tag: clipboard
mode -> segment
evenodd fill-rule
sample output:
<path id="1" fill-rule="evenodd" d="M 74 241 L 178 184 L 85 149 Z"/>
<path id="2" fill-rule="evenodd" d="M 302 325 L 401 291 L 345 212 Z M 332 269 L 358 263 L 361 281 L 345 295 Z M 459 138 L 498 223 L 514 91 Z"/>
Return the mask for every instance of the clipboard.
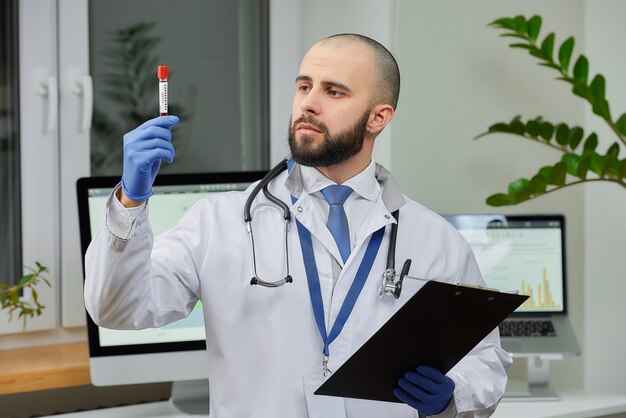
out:
<path id="1" fill-rule="evenodd" d="M 392 392 L 399 378 L 407 371 L 426 364 L 445 374 L 530 296 L 502 292 L 475 286 L 445 283 L 431 280 L 409 299 L 392 317 L 316 390 L 313 394 L 393 402 L 401 402 Z"/>

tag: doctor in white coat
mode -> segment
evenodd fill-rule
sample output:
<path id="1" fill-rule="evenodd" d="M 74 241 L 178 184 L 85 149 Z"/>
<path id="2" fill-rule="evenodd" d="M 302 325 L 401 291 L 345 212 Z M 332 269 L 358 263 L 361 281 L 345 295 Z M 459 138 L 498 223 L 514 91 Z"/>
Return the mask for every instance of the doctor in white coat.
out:
<path id="1" fill-rule="evenodd" d="M 187 316 L 199 299 L 203 303 L 210 384 L 210 416 L 217 418 L 262 417 L 266 418 L 327 417 L 488 417 L 495 409 L 504 391 L 510 356 L 501 349 L 497 331 L 492 332 L 446 375 L 423 364 L 401 376 L 394 391 L 400 402 L 392 403 L 312 395 L 313 390 L 348 358 L 418 290 L 420 283 L 405 281 L 401 298 L 378 298 L 381 275 L 385 268 L 393 212 L 399 209 L 396 260 L 412 259 L 411 275 L 444 281 L 484 284 L 469 246 L 443 218 L 402 195 L 390 173 L 371 159 L 376 137 L 393 118 L 399 92 L 400 79 L 396 61 L 384 47 L 365 36 L 347 34 L 331 36 L 315 44 L 306 54 L 297 73 L 289 132 L 293 162 L 269 184 L 269 191 L 288 206 L 292 217 L 287 241 L 292 282 L 278 287 L 251 286 L 251 247 L 243 217 L 244 205 L 251 190 L 212 195 L 198 202 L 172 230 L 154 238 L 147 217 L 151 187 L 162 160 L 172 163 L 171 127 L 180 121 L 174 116 L 157 117 L 124 136 L 124 166 L 122 180 L 108 200 L 106 218 L 86 254 L 85 302 L 92 319 L 101 326 L 119 329 L 158 327 Z M 285 277 L 284 229 L 282 216 L 261 192 L 252 205 L 257 270 L 260 278 L 271 283 Z M 436 344 L 424 336 L 423 344 Z"/>

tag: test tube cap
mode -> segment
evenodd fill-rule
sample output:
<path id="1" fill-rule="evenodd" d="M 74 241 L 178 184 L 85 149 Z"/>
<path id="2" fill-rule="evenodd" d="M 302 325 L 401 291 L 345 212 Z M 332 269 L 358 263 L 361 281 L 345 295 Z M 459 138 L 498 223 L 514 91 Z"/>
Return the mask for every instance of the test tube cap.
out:
<path id="1" fill-rule="evenodd" d="M 158 66 L 158 71 L 157 71 L 159 80 L 160 79 L 167 79 L 168 77 L 168 66 Z"/>

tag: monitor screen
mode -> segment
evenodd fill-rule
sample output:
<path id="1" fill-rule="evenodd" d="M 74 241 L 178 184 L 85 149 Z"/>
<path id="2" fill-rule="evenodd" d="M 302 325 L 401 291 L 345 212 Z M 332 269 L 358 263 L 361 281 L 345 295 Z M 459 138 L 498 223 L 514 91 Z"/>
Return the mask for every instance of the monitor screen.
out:
<path id="1" fill-rule="evenodd" d="M 562 217 L 557 215 L 516 216 L 494 215 L 454 215 L 446 217 L 468 242 L 473 251 L 487 286 L 503 291 L 516 291 L 531 297 L 515 312 L 565 312 L 565 270 L 563 240 L 564 234 Z"/>
<path id="2" fill-rule="evenodd" d="M 188 317 L 159 328 L 136 330 L 115 330 L 98 327 L 87 314 L 92 382 L 96 385 L 110 385 L 198 379 L 207 377 L 205 333 L 201 301 L 198 303 Z M 262 178 L 265 172 L 244 172 L 240 173 L 188 174 L 158 175 L 150 201 L 149 220 L 155 237 L 173 227 L 192 206 L 197 201 L 213 193 L 244 190 L 253 182 Z M 90 242 L 104 220 L 106 202 L 112 190 L 119 182 L 119 177 L 92 177 L 79 179 L 77 186 L 83 257 Z"/>

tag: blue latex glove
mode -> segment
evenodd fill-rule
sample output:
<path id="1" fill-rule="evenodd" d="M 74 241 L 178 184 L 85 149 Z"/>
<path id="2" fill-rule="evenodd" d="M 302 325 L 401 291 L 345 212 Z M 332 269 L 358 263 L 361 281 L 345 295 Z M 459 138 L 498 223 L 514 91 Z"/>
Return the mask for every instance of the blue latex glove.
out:
<path id="1" fill-rule="evenodd" d="M 179 123 L 179 117 L 171 116 L 161 116 L 147 121 L 135 129 L 124 135 L 122 188 L 127 197 L 137 202 L 142 202 L 148 199 L 152 194 L 152 185 L 160 167 L 162 158 L 171 163 L 174 157 L 174 148 L 171 142 L 171 127 Z"/>
<path id="2" fill-rule="evenodd" d="M 415 371 L 408 371 L 398 381 L 398 387 L 394 388 L 393 392 L 395 396 L 421 413 L 428 416 L 436 415 L 444 411 L 448 406 L 452 398 L 455 386 L 454 381 L 439 371 L 429 366 L 418 366 Z"/>

